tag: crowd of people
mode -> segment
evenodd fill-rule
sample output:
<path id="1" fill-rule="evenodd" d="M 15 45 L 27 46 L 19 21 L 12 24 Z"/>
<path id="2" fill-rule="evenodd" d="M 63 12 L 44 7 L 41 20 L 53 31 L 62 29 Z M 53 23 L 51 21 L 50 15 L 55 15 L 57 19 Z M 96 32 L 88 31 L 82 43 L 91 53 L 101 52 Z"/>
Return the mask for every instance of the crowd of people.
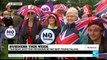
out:
<path id="1" fill-rule="evenodd" d="M 93 15 L 94 17 L 94 12 L 89 13 L 89 14 L 85 12 L 84 8 L 74 7 L 73 6 L 69 7 L 66 6 L 66 9 L 63 9 L 61 5 L 60 7 L 56 8 L 55 8 L 52 10 L 54 11 L 47 14 L 42 15 L 44 16 L 38 18 L 37 14 L 35 13 L 37 12 L 32 9 L 29 9 L 27 12 L 26 16 L 20 15 L 17 14 L 17 11 L 13 10 L 9 11 L 7 10 L 3 12 L 0 12 L 0 30 L 2 30 L 2 27 L 6 27 L 11 28 L 18 27 L 19 29 L 19 38 L 17 39 L 6 39 L 8 42 L 8 44 L 15 44 L 14 40 L 15 41 L 18 41 L 15 43 L 20 44 L 47 44 L 43 42 L 40 37 L 41 33 L 43 29 L 50 29 L 55 34 L 55 38 L 53 42 L 49 44 L 99 44 L 99 52 L 102 53 L 103 53 L 107 52 L 107 38 L 105 38 L 104 34 L 105 28 L 102 21 L 99 20 L 95 18 L 91 18 Z M 83 23 L 81 22 L 86 20 L 89 20 L 89 24 L 88 22 L 86 29 L 87 27 L 87 31 L 88 30 L 86 35 L 79 30 L 77 29 L 76 28 L 78 24 Z M 0 38 L 0 51 L 2 51 L 2 48 L 6 48 L 4 47 L 3 47 L 2 43 L 4 40 Z M 78 59 L 76 58 L 64 58 L 67 59 Z M 80 59 L 82 58 L 77 58 Z M 51 59 L 50 57 L 49 59 Z M 92 19 L 89 19 L 90 18 Z"/>

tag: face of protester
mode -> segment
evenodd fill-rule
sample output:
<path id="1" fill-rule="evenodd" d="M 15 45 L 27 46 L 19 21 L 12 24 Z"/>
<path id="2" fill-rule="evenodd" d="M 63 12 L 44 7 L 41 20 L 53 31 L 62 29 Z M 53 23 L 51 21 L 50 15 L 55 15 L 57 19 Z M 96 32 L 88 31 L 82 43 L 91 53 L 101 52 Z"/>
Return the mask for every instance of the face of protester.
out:
<path id="1" fill-rule="evenodd" d="M 63 15 L 64 13 L 64 11 L 62 10 L 57 10 L 57 13 Z"/>
<path id="2" fill-rule="evenodd" d="M 49 17 L 49 24 L 55 24 L 55 18 L 53 17 Z"/>
<path id="3" fill-rule="evenodd" d="M 71 13 L 67 13 L 66 16 L 67 23 L 70 24 L 76 21 L 77 20 L 77 16 L 76 15 Z"/>
<path id="4" fill-rule="evenodd" d="M 35 15 L 35 12 L 28 11 L 30 12 L 27 13 L 27 17 L 30 19 L 34 19 Z"/>
<path id="5" fill-rule="evenodd" d="M 95 41 L 99 39 L 103 36 L 103 32 L 101 28 L 102 27 L 100 27 L 97 25 L 92 25 L 88 27 L 88 33 L 91 40 Z"/>

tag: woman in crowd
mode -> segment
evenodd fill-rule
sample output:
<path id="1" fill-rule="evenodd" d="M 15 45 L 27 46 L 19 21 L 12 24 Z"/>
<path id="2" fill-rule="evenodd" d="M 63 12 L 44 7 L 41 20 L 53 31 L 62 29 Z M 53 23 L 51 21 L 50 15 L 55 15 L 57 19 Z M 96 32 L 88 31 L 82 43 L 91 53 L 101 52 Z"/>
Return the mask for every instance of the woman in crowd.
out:
<path id="1" fill-rule="evenodd" d="M 55 44 L 55 41 L 57 36 L 60 32 L 60 28 L 61 28 L 59 20 L 57 15 L 53 13 L 51 13 L 51 15 L 50 13 L 48 17 L 45 21 L 44 19 L 43 26 L 43 28 L 42 29 L 38 40 L 37 41 L 38 44 Z M 41 33 L 46 29 L 47 29 L 51 30 L 54 34 L 55 36 L 54 40 L 50 40 L 52 41 L 49 40 L 45 40 L 47 41 L 51 41 L 48 43 L 44 42 L 41 37 Z M 53 59 L 56 60 L 56 58 L 50 57 L 45 57 L 44 60 L 49 60 Z M 53 35 L 52 34 L 52 36 L 53 36 Z"/>
<path id="2" fill-rule="evenodd" d="M 58 36 L 56 42 L 58 44 L 68 44 L 79 43 L 78 36 L 79 38 L 78 33 L 79 33 L 75 28 L 76 25 L 75 21 L 78 20 L 78 10 L 77 12 L 76 8 L 72 7 L 70 8 L 69 8 L 66 14 L 66 17 L 67 23 L 63 28 L 62 26 L 61 34 L 60 32 L 61 37 Z M 69 37 L 65 39 L 64 37 L 67 37 L 68 35 Z M 72 36 L 72 34 L 73 34 L 73 35 Z"/>
<path id="3" fill-rule="evenodd" d="M 55 38 L 53 42 L 50 44 L 54 44 L 57 36 L 60 32 L 60 28 L 61 28 L 59 20 L 57 15 L 53 13 L 51 13 L 51 15 L 50 13 L 48 17 L 45 21 L 44 19 L 43 25 L 43 29 L 41 30 L 47 29 L 51 30 L 51 32 L 52 30 L 55 35 Z M 38 41 L 39 44 L 43 43 L 40 37 Z M 43 31 L 41 31 L 41 32 L 42 32 Z"/>
<path id="4" fill-rule="evenodd" d="M 66 6 L 63 4 L 58 4 L 54 6 L 53 13 L 57 14 L 59 19 L 61 23 L 61 26 L 64 26 L 66 24 L 65 17 L 65 13 L 67 10 L 68 9 L 67 6 Z"/>
<path id="5" fill-rule="evenodd" d="M 13 21 L 11 17 L 11 12 L 5 11 L 3 12 L 3 16 L 4 18 L 2 20 L 4 24 L 5 27 L 13 26 Z"/>
<path id="6" fill-rule="evenodd" d="M 11 17 L 11 12 L 7 11 L 4 11 L 3 13 L 3 17 L 2 22 L 3 20 L 3 26 L 6 27 L 13 28 L 13 19 Z M 8 40 L 8 44 L 13 44 L 14 43 L 14 39 L 6 39 Z"/>
<path id="7" fill-rule="evenodd" d="M 36 38 L 37 40 L 39 32 L 41 29 L 41 25 L 38 21 L 36 17 L 36 12 L 33 10 L 29 10 L 27 13 L 27 15 L 28 19 L 26 20 L 22 20 L 24 21 L 20 24 L 19 28 L 20 32 L 19 36 L 20 34 L 19 43 L 22 44 L 32 44 L 36 43 Z"/>
<path id="8" fill-rule="evenodd" d="M 76 8 L 72 7 L 68 9 L 66 13 L 66 17 L 67 23 L 63 28 L 62 26 L 61 33 L 57 36 L 56 43 L 57 44 L 79 44 L 80 43 L 79 38 L 79 31 L 75 29 L 76 24 L 75 21 L 78 20 L 78 10 L 77 12 Z M 71 60 L 73 59 L 74 60 L 78 59 L 74 57 L 67 58 L 69 57 L 64 57 L 63 60 L 65 59 L 66 60 L 66 59 Z M 60 57 L 59 59 L 61 59 Z"/>

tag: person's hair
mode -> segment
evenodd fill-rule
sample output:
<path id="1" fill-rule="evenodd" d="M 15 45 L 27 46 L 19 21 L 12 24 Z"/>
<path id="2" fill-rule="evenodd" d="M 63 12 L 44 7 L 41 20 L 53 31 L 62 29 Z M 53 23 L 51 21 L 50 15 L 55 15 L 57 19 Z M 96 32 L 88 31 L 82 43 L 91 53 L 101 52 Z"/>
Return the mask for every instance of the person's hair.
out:
<path id="1" fill-rule="evenodd" d="M 58 16 L 56 14 L 52 13 L 53 14 L 50 14 L 48 18 L 52 17 L 56 20 L 58 20 Z"/>
<path id="2" fill-rule="evenodd" d="M 89 28 L 91 25 L 97 25 L 102 28 L 102 31 L 104 31 L 104 26 L 102 22 L 103 21 L 95 20 L 91 20 L 88 25 Z"/>
<path id="3" fill-rule="evenodd" d="M 57 26 L 57 21 L 56 20 L 58 20 L 58 16 L 57 15 L 53 13 L 54 14 L 50 14 L 48 18 L 48 20 L 51 16 L 52 17 L 55 19 L 55 25 Z"/>
<path id="4" fill-rule="evenodd" d="M 51 13 L 51 15 L 50 13 L 48 17 L 45 21 L 44 19 L 43 25 L 46 26 L 49 24 L 49 19 L 50 17 L 54 17 L 55 19 L 55 25 L 61 28 L 61 25 L 58 17 L 57 14 Z"/>

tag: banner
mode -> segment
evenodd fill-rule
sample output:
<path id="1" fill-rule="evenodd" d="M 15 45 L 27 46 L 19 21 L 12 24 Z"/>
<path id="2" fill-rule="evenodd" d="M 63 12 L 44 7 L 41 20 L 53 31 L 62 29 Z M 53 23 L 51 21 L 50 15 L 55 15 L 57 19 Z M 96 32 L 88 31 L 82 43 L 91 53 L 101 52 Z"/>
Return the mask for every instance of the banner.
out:
<path id="1" fill-rule="evenodd" d="M 77 44 L 76 46 L 76 44 L 74 45 L 68 44 L 67 45 L 63 44 L 65 45 L 59 44 L 60 45 L 52 44 L 51 45 L 45 44 L 40 45 L 42 44 L 28 44 L 30 45 L 24 44 L 9 44 L 8 47 L 8 57 L 98 57 L 99 53 L 99 45 L 95 44 L 94 45 L 90 44 L 86 45 Z"/>

